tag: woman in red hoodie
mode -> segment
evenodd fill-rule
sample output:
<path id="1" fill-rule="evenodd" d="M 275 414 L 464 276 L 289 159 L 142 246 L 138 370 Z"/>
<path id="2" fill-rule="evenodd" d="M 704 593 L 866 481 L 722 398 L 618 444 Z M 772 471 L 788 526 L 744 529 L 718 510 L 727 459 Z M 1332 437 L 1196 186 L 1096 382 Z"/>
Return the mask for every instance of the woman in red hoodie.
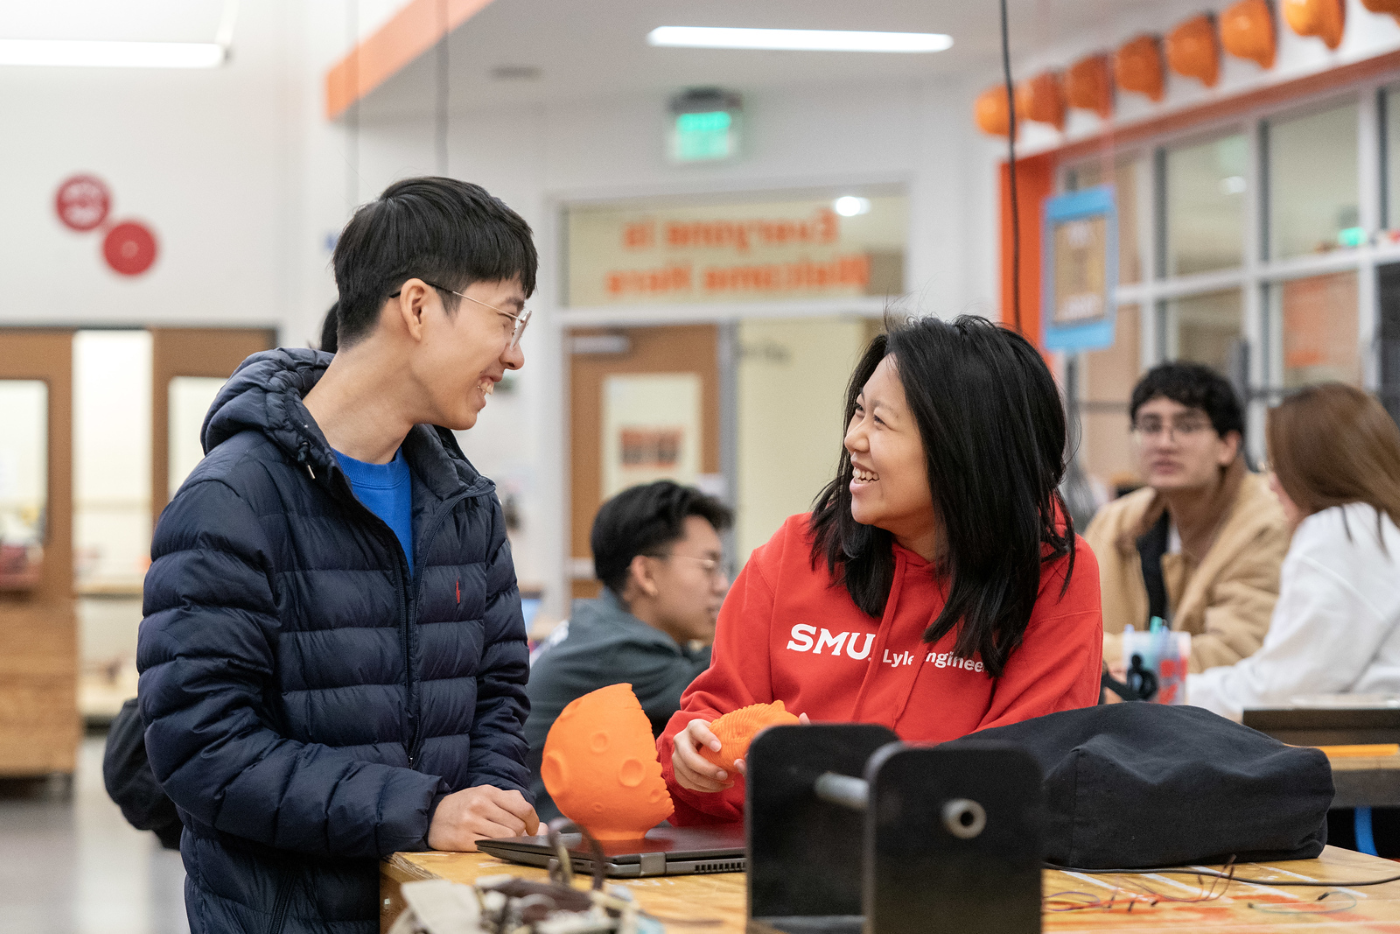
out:
<path id="1" fill-rule="evenodd" d="M 720 613 L 711 667 L 690 684 L 658 744 L 680 825 L 742 819 L 744 782 L 700 757 L 698 746 L 720 747 L 707 725 L 721 714 L 751 704 L 777 700 L 814 721 L 880 723 L 910 742 L 937 743 L 979 730 L 1098 702 L 1101 667 L 1102 625 L 1097 568 L 1092 552 L 1077 537 L 1057 489 L 1065 470 L 1066 418 L 1055 382 L 1035 348 L 1020 336 L 978 317 L 964 316 L 951 323 L 932 318 L 913 320 L 874 340 L 857 366 L 848 388 L 844 448 L 836 478 L 818 496 L 813 513 L 792 517 L 751 557 L 733 585 Z"/>

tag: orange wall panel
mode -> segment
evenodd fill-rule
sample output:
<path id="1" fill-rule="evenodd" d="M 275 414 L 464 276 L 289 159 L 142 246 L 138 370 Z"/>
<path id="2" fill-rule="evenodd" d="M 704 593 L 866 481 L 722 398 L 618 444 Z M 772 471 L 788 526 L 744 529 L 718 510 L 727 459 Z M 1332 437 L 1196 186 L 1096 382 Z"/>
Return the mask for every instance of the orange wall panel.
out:
<path id="1" fill-rule="evenodd" d="M 1016 160 L 1017 202 L 1019 207 L 1020 259 L 1020 332 L 1038 346 L 1041 346 L 1041 289 L 1042 247 L 1041 230 L 1044 201 L 1053 194 L 1056 161 L 1053 154 L 1043 154 Z M 1007 162 L 1000 165 L 1000 194 L 1001 322 L 1016 328 L 1013 306 L 1012 271 L 1012 232 L 1010 182 Z"/>

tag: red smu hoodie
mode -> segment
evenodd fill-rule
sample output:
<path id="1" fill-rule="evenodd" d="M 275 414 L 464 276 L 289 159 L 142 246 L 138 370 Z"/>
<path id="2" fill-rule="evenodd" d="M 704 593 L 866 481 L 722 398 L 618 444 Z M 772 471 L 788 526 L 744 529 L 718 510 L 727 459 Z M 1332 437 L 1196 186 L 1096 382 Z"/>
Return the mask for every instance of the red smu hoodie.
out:
<path id="1" fill-rule="evenodd" d="M 860 722 L 886 725 L 908 742 L 936 743 L 1057 711 L 1094 705 L 1099 698 L 1103 634 L 1097 561 L 1083 539 L 1076 539 L 1075 565 L 1068 589 L 1061 595 L 1068 557 L 1043 565 L 1039 595 L 1021 645 L 1013 651 L 999 680 L 990 678 L 979 659 L 953 656 L 956 630 L 929 646 L 921 636 L 945 605 L 948 581 L 916 554 L 895 544 L 896 573 L 883 617 L 878 622 L 860 610 L 822 562 L 812 568 L 809 514 L 790 517 L 768 543 L 755 550 L 727 596 L 720 613 L 711 666 L 690 685 L 657 743 L 664 774 L 677 809 L 670 821 L 680 825 L 742 820 L 745 791 L 742 776 L 723 793 L 699 793 L 677 785 L 671 760 L 676 736 L 692 718 L 710 719 L 747 705 L 783 700 L 790 713 L 806 713 L 813 722 Z"/>

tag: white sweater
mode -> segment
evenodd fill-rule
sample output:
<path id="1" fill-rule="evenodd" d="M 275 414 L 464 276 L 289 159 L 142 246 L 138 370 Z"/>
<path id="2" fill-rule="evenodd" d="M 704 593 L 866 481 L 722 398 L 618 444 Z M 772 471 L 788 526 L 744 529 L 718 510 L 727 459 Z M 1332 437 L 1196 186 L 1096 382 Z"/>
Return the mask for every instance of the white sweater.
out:
<path id="1" fill-rule="evenodd" d="M 1187 702 L 1239 721 L 1245 708 L 1289 705 L 1291 698 L 1303 694 L 1400 694 L 1400 531 L 1387 515 L 1382 521 L 1385 550 L 1377 533 L 1377 510 L 1360 502 L 1323 510 L 1306 518 L 1298 527 L 1282 566 L 1280 593 L 1261 650 L 1233 665 L 1213 668 L 1188 677 Z"/>

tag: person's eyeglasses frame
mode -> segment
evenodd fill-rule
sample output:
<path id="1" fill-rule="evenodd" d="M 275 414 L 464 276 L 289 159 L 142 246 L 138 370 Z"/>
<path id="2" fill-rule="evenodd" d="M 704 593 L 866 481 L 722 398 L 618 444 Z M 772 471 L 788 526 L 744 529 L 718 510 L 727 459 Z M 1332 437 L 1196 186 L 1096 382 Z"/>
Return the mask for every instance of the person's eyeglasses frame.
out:
<path id="1" fill-rule="evenodd" d="M 1163 421 L 1150 431 L 1135 422 L 1131 427 L 1130 434 L 1141 443 L 1142 439 L 1155 439 L 1165 436 L 1171 441 L 1187 441 L 1209 430 L 1213 430 L 1215 425 L 1207 418 L 1193 418 L 1183 421 L 1168 419 Z"/>
<path id="2" fill-rule="evenodd" d="M 704 573 L 711 577 L 728 576 L 723 560 L 713 558 L 672 553 L 643 553 L 643 556 L 659 559 L 677 558 L 696 562 L 700 564 Z"/>
<path id="3" fill-rule="evenodd" d="M 450 289 L 427 280 L 417 277 L 426 284 L 437 290 L 449 293 L 489 309 L 514 321 L 514 327 L 507 350 L 513 350 L 517 347 L 525 329 L 532 316 L 532 309 L 525 307 L 518 313 L 512 313 L 471 297 L 462 292 Z M 403 292 L 401 287 L 387 297 L 391 298 L 397 297 Z"/>

